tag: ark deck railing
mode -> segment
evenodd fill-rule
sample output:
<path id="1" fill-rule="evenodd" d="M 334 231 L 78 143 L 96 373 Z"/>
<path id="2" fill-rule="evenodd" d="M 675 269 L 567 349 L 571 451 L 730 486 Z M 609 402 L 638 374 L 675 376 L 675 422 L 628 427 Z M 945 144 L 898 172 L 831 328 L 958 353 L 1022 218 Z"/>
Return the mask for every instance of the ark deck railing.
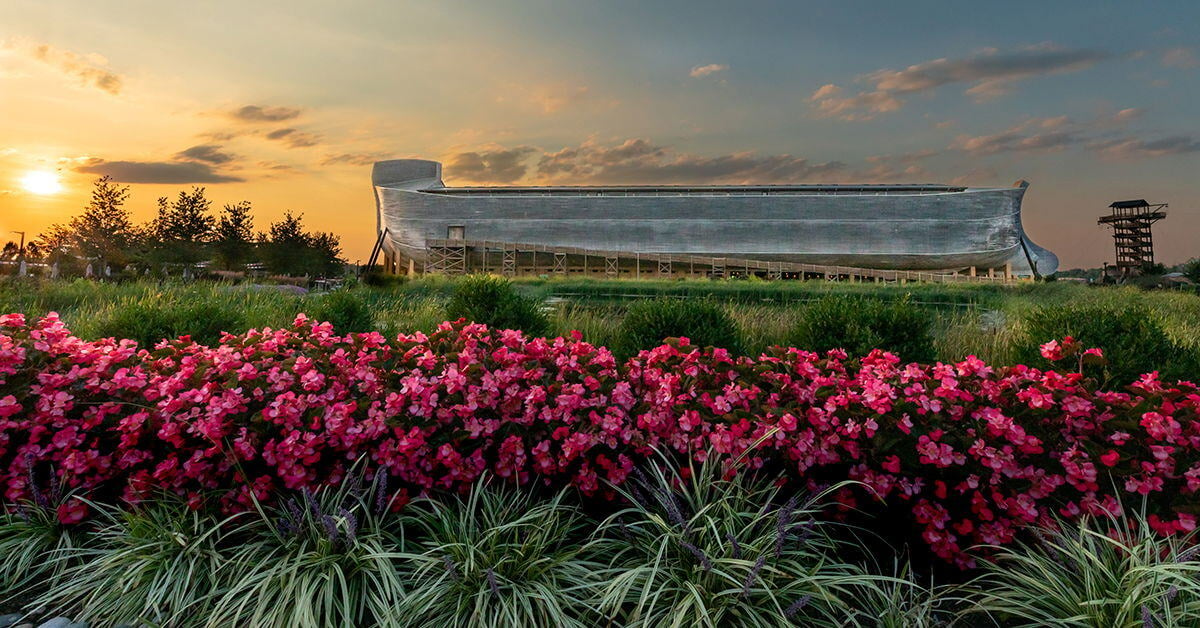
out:
<path id="1" fill-rule="evenodd" d="M 818 279 L 888 283 L 923 282 L 946 283 L 1010 283 L 1021 279 L 1013 275 L 1011 266 L 979 270 L 972 267 L 965 272 L 951 271 L 911 271 L 759 260 L 733 257 L 717 257 L 680 254 L 646 253 L 482 240 L 447 239 L 426 240 L 426 261 L 421 270 L 426 273 L 457 275 L 475 272 L 492 272 L 507 276 L 548 274 L 553 275 L 586 275 L 641 278 L 698 276 L 718 278 L 755 275 L 770 279 Z"/>

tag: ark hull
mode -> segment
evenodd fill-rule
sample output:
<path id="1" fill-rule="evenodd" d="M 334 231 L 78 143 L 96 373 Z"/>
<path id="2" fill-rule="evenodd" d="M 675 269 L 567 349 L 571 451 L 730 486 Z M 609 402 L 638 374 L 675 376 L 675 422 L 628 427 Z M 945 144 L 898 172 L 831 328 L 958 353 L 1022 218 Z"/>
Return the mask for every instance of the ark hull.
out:
<path id="1" fill-rule="evenodd" d="M 996 268 L 1010 264 L 1015 274 L 1031 274 L 1031 261 L 1042 275 L 1055 272 L 1058 258 L 1025 237 L 1019 216 L 1025 184 L 1009 188 L 968 188 L 934 185 L 896 186 L 708 186 L 496 188 L 447 188 L 442 184 L 440 163 L 420 160 L 378 162 L 373 173 L 380 233 L 386 228 L 385 251 L 424 262 L 427 240 L 447 237 L 645 253 L 668 253 L 906 270 L 955 270 L 969 267 Z"/>

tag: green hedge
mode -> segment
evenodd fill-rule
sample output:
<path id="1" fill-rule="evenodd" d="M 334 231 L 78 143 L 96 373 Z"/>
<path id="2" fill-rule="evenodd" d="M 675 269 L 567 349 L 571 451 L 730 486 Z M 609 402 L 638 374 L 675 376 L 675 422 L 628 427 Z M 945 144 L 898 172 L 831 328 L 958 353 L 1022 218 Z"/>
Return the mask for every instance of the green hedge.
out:
<path id="1" fill-rule="evenodd" d="M 713 346 L 740 352 L 742 344 L 736 323 L 720 304 L 706 300 L 661 298 L 636 302 L 628 308 L 621 326 L 617 350 L 620 355 L 631 356 L 640 350 L 658 346 L 666 337 L 686 337 L 694 344 L 702 347 Z"/>
<path id="2" fill-rule="evenodd" d="M 842 349 L 852 356 L 863 357 L 876 348 L 896 353 L 905 361 L 930 361 L 935 357 L 932 333 L 933 317 L 929 310 L 911 303 L 907 297 L 897 301 L 839 296 L 824 298 L 805 308 L 799 322 L 793 330 L 789 344 L 798 348 L 819 352 L 835 349 Z"/>

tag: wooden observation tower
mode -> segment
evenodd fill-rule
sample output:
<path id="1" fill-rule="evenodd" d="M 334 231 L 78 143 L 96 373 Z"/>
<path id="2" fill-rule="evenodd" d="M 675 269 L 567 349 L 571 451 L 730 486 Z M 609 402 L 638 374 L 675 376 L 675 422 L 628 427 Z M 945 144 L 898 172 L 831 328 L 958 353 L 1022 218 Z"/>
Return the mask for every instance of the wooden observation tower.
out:
<path id="1" fill-rule="evenodd" d="M 1111 228 L 1115 242 L 1116 264 L 1120 276 L 1125 277 L 1139 274 L 1154 264 L 1154 252 L 1151 226 L 1156 222 L 1166 217 L 1168 204 L 1150 204 L 1144 199 L 1113 202 L 1109 207 L 1112 211 L 1098 219 L 1098 224 Z"/>

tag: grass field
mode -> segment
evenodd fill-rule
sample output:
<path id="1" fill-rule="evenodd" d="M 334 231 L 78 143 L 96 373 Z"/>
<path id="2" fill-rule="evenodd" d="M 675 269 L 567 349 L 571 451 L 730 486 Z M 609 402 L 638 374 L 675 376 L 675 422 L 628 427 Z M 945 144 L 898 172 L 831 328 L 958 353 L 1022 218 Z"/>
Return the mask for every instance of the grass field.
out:
<path id="1" fill-rule="evenodd" d="M 811 304 L 831 295 L 906 302 L 930 314 L 937 359 L 956 360 L 972 354 L 999 365 L 1019 361 L 1031 340 L 1027 330 L 1028 317 L 1035 311 L 1055 308 L 1090 307 L 1116 311 L 1134 309 L 1153 320 L 1177 345 L 1200 353 L 1200 296 L 1183 293 L 1061 283 L 1022 284 L 1017 286 L 908 284 L 904 286 L 821 282 L 711 281 L 523 279 L 514 282 L 518 291 L 539 300 L 548 311 L 553 336 L 578 329 L 588 341 L 610 347 L 618 343 L 622 318 L 629 303 L 652 298 L 705 299 L 719 301 L 738 325 L 745 353 L 756 354 L 774 344 L 785 344 Z M 340 327 L 372 328 L 391 336 L 399 332 L 428 331 L 447 318 L 445 306 L 457 283 L 451 278 L 434 276 L 380 287 L 348 287 L 350 305 L 366 309 L 357 315 L 345 313 L 347 298 L 333 304 L 328 294 L 297 295 L 225 284 L 140 282 L 108 284 L 80 280 L 72 282 L 0 282 L 0 311 L 36 316 L 57 311 L 82 338 L 121 336 L 145 341 L 189 333 L 202 342 L 215 340 L 221 331 L 241 331 L 255 327 L 288 325 L 299 311 L 331 320 Z"/>

